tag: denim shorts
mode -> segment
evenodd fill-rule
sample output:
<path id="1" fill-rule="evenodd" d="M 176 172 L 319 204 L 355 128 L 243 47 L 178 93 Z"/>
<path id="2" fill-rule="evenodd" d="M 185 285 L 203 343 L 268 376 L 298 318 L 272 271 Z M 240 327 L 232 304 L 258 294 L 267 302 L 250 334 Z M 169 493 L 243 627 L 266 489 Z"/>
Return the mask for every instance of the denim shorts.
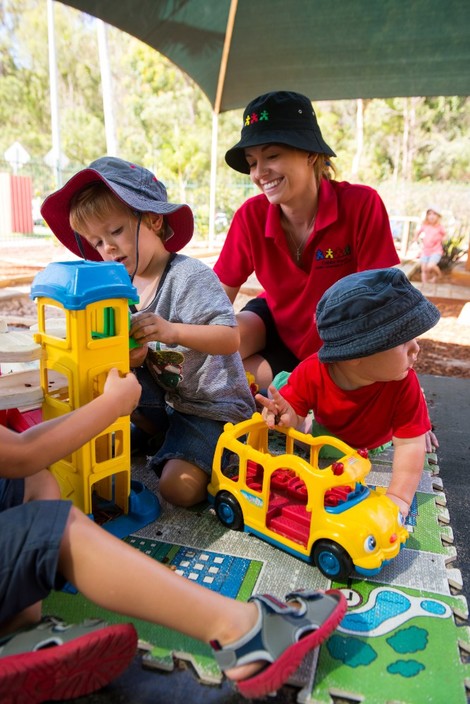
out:
<path id="1" fill-rule="evenodd" d="M 162 444 L 150 461 L 150 466 L 158 473 L 163 469 L 163 465 L 170 459 L 181 459 L 197 466 L 209 475 L 212 471 L 213 458 L 217 442 L 223 430 L 225 422 L 180 412 L 168 405 L 165 401 L 165 392 L 156 384 L 147 368 L 144 366 L 134 370 L 142 388 L 142 392 L 138 407 L 138 411 L 152 422 L 164 436 Z"/>
<path id="2" fill-rule="evenodd" d="M 0 478 L 0 512 L 19 505 L 23 503 L 24 499 L 25 482 L 23 478 L 13 479 L 6 479 Z"/>
<path id="3" fill-rule="evenodd" d="M 1 504 L 0 509 L 0 553 L 2 557 L 0 568 L 0 623 L 7 621 L 28 607 L 42 600 L 54 589 L 61 589 L 66 581 L 57 574 L 60 545 L 71 507 L 71 502 L 58 500 L 29 502 L 25 504 L 21 503 L 15 506 Z M 9 487 L 0 487 L 3 497 L 13 495 Z M 0 486 L 9 481 L 0 478 Z"/>
<path id="4" fill-rule="evenodd" d="M 298 365 L 300 361 L 281 339 L 276 328 L 275 322 L 269 309 L 265 298 L 260 297 L 249 300 L 242 310 L 252 312 L 259 316 L 265 325 L 266 335 L 266 344 L 264 349 L 258 352 L 269 364 L 274 378 L 279 372 L 286 371 L 291 372 Z"/>
<path id="5" fill-rule="evenodd" d="M 434 253 L 436 254 L 426 255 L 421 255 L 420 258 L 420 262 L 426 264 L 432 264 L 437 265 L 440 261 L 442 257 L 442 255 L 438 253 Z"/>

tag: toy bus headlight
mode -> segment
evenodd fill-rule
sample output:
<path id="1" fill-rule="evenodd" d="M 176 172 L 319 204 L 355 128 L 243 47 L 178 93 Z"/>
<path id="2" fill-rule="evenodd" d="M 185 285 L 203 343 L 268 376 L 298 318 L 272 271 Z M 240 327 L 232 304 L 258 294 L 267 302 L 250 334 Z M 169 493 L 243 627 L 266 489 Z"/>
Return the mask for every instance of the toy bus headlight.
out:
<path id="1" fill-rule="evenodd" d="M 367 552 L 372 552 L 376 549 L 377 543 L 376 538 L 372 535 L 368 535 L 364 542 L 364 550 Z"/>

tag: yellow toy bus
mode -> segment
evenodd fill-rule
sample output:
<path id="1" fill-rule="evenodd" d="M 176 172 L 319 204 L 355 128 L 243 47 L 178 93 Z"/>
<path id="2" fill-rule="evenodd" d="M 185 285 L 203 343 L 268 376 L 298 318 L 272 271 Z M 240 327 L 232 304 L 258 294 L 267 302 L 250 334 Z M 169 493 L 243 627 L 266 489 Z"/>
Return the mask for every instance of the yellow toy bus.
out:
<path id="1" fill-rule="evenodd" d="M 208 487 L 209 498 L 220 521 L 228 528 L 249 532 L 290 553 L 317 566 L 327 578 L 345 582 L 353 571 L 365 576 L 377 574 L 385 564 L 395 557 L 409 536 L 398 508 L 384 493 L 367 486 L 364 480 L 371 467 L 367 450 L 354 450 L 338 439 L 328 436 L 313 437 L 290 428 L 276 427 L 273 431 L 269 430 L 261 414 L 255 413 L 251 419 L 237 424 L 227 423 L 215 451 L 211 481 Z M 321 449 L 329 446 L 340 452 L 341 458 L 333 461 L 320 459 Z M 268 444 L 273 445 L 271 432 L 276 434 L 274 445 L 280 448 L 280 453 L 269 451 Z M 231 460 L 223 470 L 222 458 Z"/>

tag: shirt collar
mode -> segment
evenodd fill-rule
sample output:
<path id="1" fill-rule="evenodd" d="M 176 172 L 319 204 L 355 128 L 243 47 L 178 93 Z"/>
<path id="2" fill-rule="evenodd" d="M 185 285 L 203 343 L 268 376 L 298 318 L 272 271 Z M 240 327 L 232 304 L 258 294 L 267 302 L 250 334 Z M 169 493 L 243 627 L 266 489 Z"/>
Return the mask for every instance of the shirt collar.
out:
<path id="1" fill-rule="evenodd" d="M 318 206 L 315 227 L 316 232 L 328 226 L 337 220 L 338 216 L 338 203 L 337 194 L 330 180 L 323 178 L 320 184 L 318 196 Z M 281 213 L 280 206 L 268 203 L 265 231 L 265 237 L 274 238 L 277 236 L 284 236 L 284 232 L 281 224 L 280 213 Z"/>

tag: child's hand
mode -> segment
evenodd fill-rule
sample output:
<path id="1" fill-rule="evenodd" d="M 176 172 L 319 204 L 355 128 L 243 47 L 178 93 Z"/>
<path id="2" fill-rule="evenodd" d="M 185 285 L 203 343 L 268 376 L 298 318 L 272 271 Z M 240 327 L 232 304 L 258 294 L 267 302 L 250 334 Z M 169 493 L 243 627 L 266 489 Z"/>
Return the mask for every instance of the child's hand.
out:
<path id="1" fill-rule="evenodd" d="M 142 345 L 138 347 L 131 349 L 129 352 L 130 367 L 133 368 L 142 366 L 144 364 L 148 351 L 148 345 Z"/>
<path id="2" fill-rule="evenodd" d="M 255 398 L 263 407 L 262 415 L 270 429 L 275 425 L 291 427 L 296 427 L 298 422 L 298 417 L 294 410 L 287 401 L 286 401 L 275 387 L 271 385 L 268 390 L 270 394 L 270 399 L 260 394 L 256 394 Z"/>
<path id="3" fill-rule="evenodd" d="M 121 376 L 116 368 L 112 368 L 109 372 L 104 387 L 103 394 L 109 398 L 116 407 L 120 416 L 130 415 L 137 405 L 141 394 L 141 387 L 134 374 L 130 372 L 124 376 Z"/>
<path id="4" fill-rule="evenodd" d="M 406 518 L 409 512 L 410 508 L 409 504 L 404 500 L 397 496 L 391 493 L 387 492 L 387 496 L 397 505 L 400 511 L 404 518 Z"/>
<path id="5" fill-rule="evenodd" d="M 168 345 L 175 344 L 177 341 L 173 337 L 173 324 L 167 321 L 162 317 L 151 312 L 139 312 L 132 315 L 131 320 L 130 334 L 139 344 L 143 345 L 150 342 L 155 341 L 161 342 Z"/>

